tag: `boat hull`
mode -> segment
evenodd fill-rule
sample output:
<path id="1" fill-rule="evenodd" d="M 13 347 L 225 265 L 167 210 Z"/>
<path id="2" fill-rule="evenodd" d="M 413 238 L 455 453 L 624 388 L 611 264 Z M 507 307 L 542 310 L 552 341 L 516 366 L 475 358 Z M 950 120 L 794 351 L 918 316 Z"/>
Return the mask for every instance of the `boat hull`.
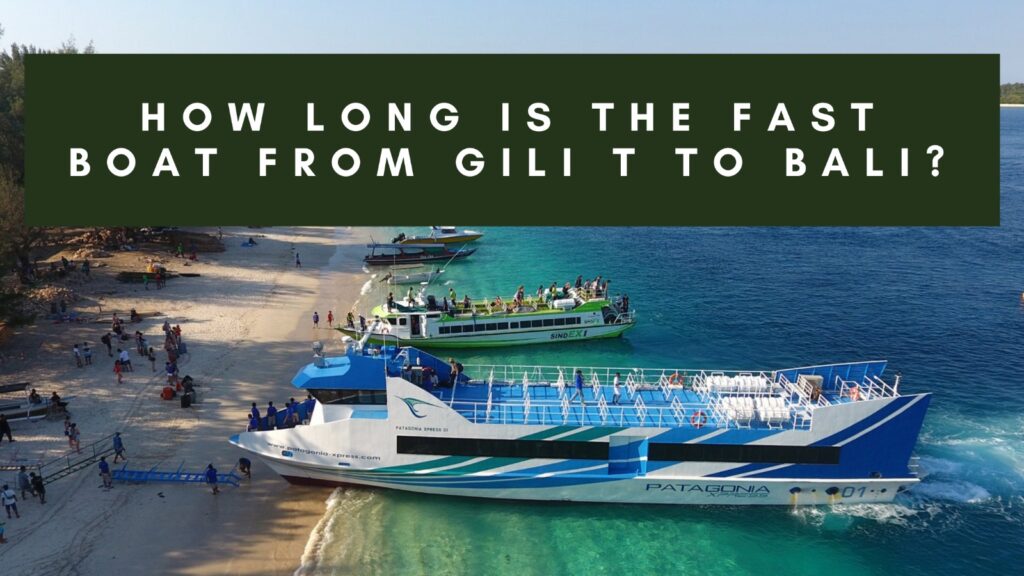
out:
<path id="1" fill-rule="evenodd" d="M 464 336 L 440 336 L 427 338 L 397 339 L 400 346 L 413 346 L 425 348 L 478 348 L 544 344 L 558 342 L 568 342 L 620 337 L 636 323 L 612 324 L 567 329 L 563 327 L 549 330 L 537 330 L 502 333 L 476 333 Z M 375 345 L 396 344 L 396 337 L 392 335 L 371 335 L 368 342 Z M 358 339 L 363 336 L 357 331 L 346 328 L 338 328 L 346 335 Z"/>
<path id="2" fill-rule="evenodd" d="M 307 467 L 264 457 L 262 458 L 272 469 L 291 483 L 306 485 L 339 486 L 355 486 L 393 489 L 425 494 L 509 500 L 679 505 L 731 505 L 815 506 L 842 504 L 889 503 L 900 492 L 919 482 L 918 478 L 884 479 L 768 479 L 669 477 L 618 475 L 603 473 L 549 476 L 539 475 L 481 475 L 475 480 L 456 481 L 446 474 L 380 474 L 367 471 L 338 471 Z"/>

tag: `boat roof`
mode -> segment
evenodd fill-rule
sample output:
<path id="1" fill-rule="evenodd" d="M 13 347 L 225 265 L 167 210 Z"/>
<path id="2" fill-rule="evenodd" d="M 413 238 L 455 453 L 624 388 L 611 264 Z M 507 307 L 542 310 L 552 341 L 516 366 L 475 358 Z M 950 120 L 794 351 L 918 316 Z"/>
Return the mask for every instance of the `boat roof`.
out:
<path id="1" fill-rule="evenodd" d="M 420 249 L 443 250 L 447 249 L 444 245 L 434 244 L 404 244 L 382 243 L 371 243 L 366 245 L 369 248 L 385 248 L 408 249 Z"/>
<path id="2" fill-rule="evenodd" d="M 348 355 L 344 356 L 323 358 L 322 367 L 313 362 L 301 368 L 292 380 L 292 384 L 297 388 L 310 390 L 315 389 L 357 389 L 364 390 L 385 388 L 385 374 L 383 356 Z"/>

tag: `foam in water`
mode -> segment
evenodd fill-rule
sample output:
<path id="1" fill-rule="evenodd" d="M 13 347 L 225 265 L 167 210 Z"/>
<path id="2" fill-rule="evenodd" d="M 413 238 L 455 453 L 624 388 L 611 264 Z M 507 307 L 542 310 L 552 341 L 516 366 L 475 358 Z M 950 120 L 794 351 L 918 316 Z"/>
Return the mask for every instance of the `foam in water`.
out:
<path id="1" fill-rule="evenodd" d="M 302 554 L 299 568 L 295 571 L 294 576 L 312 576 L 323 559 L 323 552 L 332 540 L 332 528 L 335 521 L 339 516 L 336 512 L 344 501 L 343 489 L 339 488 L 333 491 L 326 501 L 326 511 L 312 531 Z"/>

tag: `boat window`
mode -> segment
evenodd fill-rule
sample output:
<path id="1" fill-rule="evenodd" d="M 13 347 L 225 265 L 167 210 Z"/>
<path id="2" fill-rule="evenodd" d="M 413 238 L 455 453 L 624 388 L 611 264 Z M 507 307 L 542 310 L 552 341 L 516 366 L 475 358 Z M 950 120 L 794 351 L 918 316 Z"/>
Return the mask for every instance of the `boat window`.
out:
<path id="1" fill-rule="evenodd" d="M 403 326 L 407 325 L 407 318 L 403 317 L 399 319 L 399 324 Z"/>
<path id="2" fill-rule="evenodd" d="M 329 390 L 312 390 L 311 392 L 318 401 L 324 404 L 359 404 L 382 405 L 386 404 L 386 390 L 355 390 L 351 389 L 335 390 L 327 389 Z"/>
<path id="3" fill-rule="evenodd" d="M 608 460 L 608 444 L 603 442 L 535 440 L 504 440 L 492 439 L 397 436 L 397 452 L 403 454 L 441 455 L 481 457 L 542 458 L 557 459 Z M 728 445 L 650 443 L 648 458 L 653 461 L 728 462 L 814 464 L 839 464 L 840 447 L 830 446 L 729 445 Z"/>
<path id="4" fill-rule="evenodd" d="M 507 322 L 499 322 L 497 325 L 497 329 L 500 330 L 505 330 L 509 329 L 509 323 Z"/>
<path id="5" fill-rule="evenodd" d="M 563 326 L 567 323 L 565 318 L 557 318 L 555 319 L 554 320 L 554 325 L 557 326 Z"/>
<path id="6" fill-rule="evenodd" d="M 496 330 L 497 326 L 496 323 L 487 323 L 485 329 L 488 331 L 492 331 Z"/>
<path id="7" fill-rule="evenodd" d="M 397 319 L 392 317 L 390 317 L 386 319 L 389 324 L 394 325 L 396 324 Z"/>
<path id="8" fill-rule="evenodd" d="M 805 464 L 838 464 L 840 448 L 832 446 L 798 446 L 764 445 L 685 444 L 650 443 L 648 458 L 653 461 L 687 461 L 720 462 L 782 463 Z"/>
<path id="9" fill-rule="evenodd" d="M 405 454 L 472 456 L 485 456 L 519 458 L 573 459 L 608 460 L 608 444 L 601 442 L 571 441 L 544 441 L 430 437 L 397 436 L 397 453 Z"/>
<path id="10" fill-rule="evenodd" d="M 510 328 L 513 329 L 518 329 L 519 327 L 519 322 L 511 322 L 510 324 Z"/>
<path id="11" fill-rule="evenodd" d="M 463 327 L 459 325 L 454 325 L 450 327 L 450 332 L 454 334 L 462 333 L 463 329 Z"/>
<path id="12" fill-rule="evenodd" d="M 543 326 L 553 326 L 554 324 L 554 320 L 549 318 L 550 319 L 544 319 L 543 322 Z"/>
<path id="13" fill-rule="evenodd" d="M 543 321 L 541 320 L 533 320 L 532 323 L 532 327 L 542 327 L 543 323 Z"/>
<path id="14" fill-rule="evenodd" d="M 445 326 L 441 326 L 440 328 L 439 326 L 439 334 L 449 334 L 450 332 L 450 328 Z"/>

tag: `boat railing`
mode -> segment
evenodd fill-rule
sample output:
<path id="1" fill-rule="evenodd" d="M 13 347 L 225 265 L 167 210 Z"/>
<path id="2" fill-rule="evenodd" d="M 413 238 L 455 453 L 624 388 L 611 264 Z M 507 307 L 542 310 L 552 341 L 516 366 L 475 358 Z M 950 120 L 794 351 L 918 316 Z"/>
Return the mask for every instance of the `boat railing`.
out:
<path id="1" fill-rule="evenodd" d="M 866 376 L 859 381 L 845 380 L 836 375 L 837 392 L 840 397 L 846 397 L 852 400 L 870 400 L 874 399 L 895 397 L 899 396 L 896 386 L 887 382 L 876 375 Z"/>

